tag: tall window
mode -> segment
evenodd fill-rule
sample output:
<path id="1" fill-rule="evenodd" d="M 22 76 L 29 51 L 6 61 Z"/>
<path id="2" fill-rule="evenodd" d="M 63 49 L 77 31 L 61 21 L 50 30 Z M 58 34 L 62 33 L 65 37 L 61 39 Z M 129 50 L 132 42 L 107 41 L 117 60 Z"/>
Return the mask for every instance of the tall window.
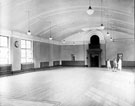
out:
<path id="1" fill-rule="evenodd" d="M 9 37 L 0 35 L 0 64 L 9 64 Z"/>
<path id="2" fill-rule="evenodd" d="M 21 63 L 32 63 L 33 61 L 33 42 L 29 40 L 21 40 Z"/>

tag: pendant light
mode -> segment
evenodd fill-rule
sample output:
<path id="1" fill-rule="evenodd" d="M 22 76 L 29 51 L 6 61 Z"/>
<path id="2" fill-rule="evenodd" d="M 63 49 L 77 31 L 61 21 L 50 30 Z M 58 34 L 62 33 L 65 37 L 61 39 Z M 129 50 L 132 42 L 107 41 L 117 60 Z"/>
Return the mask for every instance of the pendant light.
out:
<path id="1" fill-rule="evenodd" d="M 30 26 L 30 22 L 29 17 L 30 13 L 28 9 L 28 28 L 27 35 L 31 35 Z"/>
<path id="2" fill-rule="evenodd" d="M 52 40 L 52 37 L 50 35 L 49 40 Z"/>
<path id="3" fill-rule="evenodd" d="M 51 21 L 50 24 L 50 35 L 49 40 L 53 40 L 52 36 L 51 35 Z"/>
<path id="4" fill-rule="evenodd" d="M 104 30 L 103 29 L 105 28 L 103 24 L 101 24 L 100 29 Z"/>
<path id="5" fill-rule="evenodd" d="M 107 18 L 107 35 L 109 38 L 110 34 L 108 31 L 109 27 L 109 17 L 108 19 L 109 15 L 108 13 Z"/>
<path id="6" fill-rule="evenodd" d="M 50 40 L 54 39 L 50 36 L 49 39 Z"/>
<path id="7" fill-rule="evenodd" d="M 102 11 L 102 0 L 101 1 L 101 24 L 100 28 L 103 30 L 105 27 L 102 22 L 103 22 Z"/>
<path id="8" fill-rule="evenodd" d="M 113 39 L 114 38 L 110 37 L 110 41 L 113 41 Z"/>
<path id="9" fill-rule="evenodd" d="M 110 34 L 111 33 L 107 32 L 107 36 L 110 36 Z"/>
<path id="10" fill-rule="evenodd" d="M 62 43 L 66 43 L 66 41 L 64 40 L 62 40 Z"/>
<path id="11" fill-rule="evenodd" d="M 92 15 L 94 12 L 94 11 L 90 5 L 90 0 L 89 1 L 89 6 L 87 11 L 86 11 L 88 15 Z"/>
<path id="12" fill-rule="evenodd" d="M 108 12 L 107 17 L 107 37 L 111 36 L 110 35 L 109 30 L 108 32 L 109 29 L 109 25 L 110 27 L 109 23 L 110 21 L 109 10 L 108 8 L 107 14 Z M 109 8 L 109 2 L 107 2 L 108 6 Z"/>
<path id="13" fill-rule="evenodd" d="M 114 42 L 112 41 L 114 41 L 113 37 L 114 33 L 114 30 L 111 25 L 112 31 L 112 33 L 110 37 L 110 41 Z"/>
<path id="14" fill-rule="evenodd" d="M 31 31 L 29 29 L 27 32 L 27 35 L 31 35 Z"/>

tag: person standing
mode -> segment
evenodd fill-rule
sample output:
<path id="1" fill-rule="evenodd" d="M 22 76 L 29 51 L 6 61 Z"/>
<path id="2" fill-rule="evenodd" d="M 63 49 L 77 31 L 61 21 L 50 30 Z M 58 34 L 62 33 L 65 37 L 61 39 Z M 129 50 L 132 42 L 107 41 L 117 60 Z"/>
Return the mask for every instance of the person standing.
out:
<path id="1" fill-rule="evenodd" d="M 121 58 L 119 58 L 118 63 L 118 70 L 121 71 L 122 67 L 122 62 Z"/>
<path id="2" fill-rule="evenodd" d="M 108 58 L 107 60 L 107 69 L 110 70 L 111 68 L 110 60 Z"/>
<path id="3" fill-rule="evenodd" d="M 113 61 L 113 71 L 116 72 L 117 70 L 117 62 L 115 58 Z"/>

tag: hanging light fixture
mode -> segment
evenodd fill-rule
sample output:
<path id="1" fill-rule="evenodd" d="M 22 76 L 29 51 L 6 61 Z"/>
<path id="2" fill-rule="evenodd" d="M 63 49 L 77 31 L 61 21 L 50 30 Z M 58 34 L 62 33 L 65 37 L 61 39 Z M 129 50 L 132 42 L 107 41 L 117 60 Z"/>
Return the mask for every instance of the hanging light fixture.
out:
<path id="1" fill-rule="evenodd" d="M 50 24 L 50 35 L 49 40 L 53 40 L 52 36 L 51 35 L 51 21 Z"/>
<path id="2" fill-rule="evenodd" d="M 49 39 L 50 40 L 54 39 L 50 36 Z"/>
<path id="3" fill-rule="evenodd" d="M 64 40 L 62 40 L 62 43 L 65 44 L 67 42 Z"/>
<path id="4" fill-rule="evenodd" d="M 113 37 L 114 33 L 114 29 L 112 29 L 112 33 L 110 37 L 110 41 L 114 42 L 112 41 L 114 41 Z M 111 27 L 112 27 L 112 26 L 111 25 Z"/>
<path id="5" fill-rule="evenodd" d="M 30 22 L 29 17 L 30 14 L 28 9 L 28 28 L 27 35 L 31 35 L 30 26 L 29 20 Z"/>
<path id="6" fill-rule="evenodd" d="M 27 32 L 27 35 L 31 35 L 31 31 L 29 29 Z"/>
<path id="7" fill-rule="evenodd" d="M 106 27 L 102 24 L 101 24 L 100 29 L 104 30 L 103 29 Z"/>
<path id="8" fill-rule="evenodd" d="M 86 11 L 88 15 L 92 15 L 94 12 L 94 11 L 90 5 L 90 0 L 89 1 L 89 6 L 87 11 Z"/>
<path id="9" fill-rule="evenodd" d="M 100 28 L 103 30 L 105 27 L 102 22 L 103 22 L 102 11 L 102 0 L 101 1 L 101 24 Z"/>
<path id="10" fill-rule="evenodd" d="M 110 34 L 111 33 L 107 32 L 107 36 L 110 36 Z"/>
<path id="11" fill-rule="evenodd" d="M 107 36 L 110 36 L 110 33 L 108 32 L 109 26 L 108 22 L 109 24 L 109 17 L 108 19 L 109 15 L 108 13 L 107 18 L 107 29 L 108 27 L 107 32 Z"/>
<path id="12" fill-rule="evenodd" d="M 113 39 L 114 38 L 110 37 L 110 41 L 113 41 Z"/>

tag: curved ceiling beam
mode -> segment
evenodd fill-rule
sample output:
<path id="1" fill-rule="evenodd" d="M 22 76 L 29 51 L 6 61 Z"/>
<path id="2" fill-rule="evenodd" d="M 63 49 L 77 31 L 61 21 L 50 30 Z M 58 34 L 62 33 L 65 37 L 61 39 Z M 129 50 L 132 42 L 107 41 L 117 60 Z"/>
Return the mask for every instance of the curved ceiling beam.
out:
<path id="1" fill-rule="evenodd" d="M 37 18 L 38 18 L 40 22 L 41 19 L 44 19 L 50 17 L 54 17 L 55 15 L 59 15 L 69 13 L 75 12 L 80 11 L 78 12 L 83 11 L 87 11 L 85 9 L 88 7 L 84 6 L 77 6 L 75 7 L 66 8 L 62 9 L 64 8 L 60 9 L 57 9 L 43 12 L 35 16 L 30 18 L 30 20 L 33 20 Z M 108 8 L 104 7 L 106 8 L 103 8 L 103 10 L 107 10 L 108 12 L 108 10 L 113 13 L 121 15 L 124 15 L 131 18 L 133 18 L 135 17 L 130 14 L 126 12 L 121 11 Z M 96 10 L 94 11 L 101 12 L 101 8 L 99 7 L 92 7 Z M 20 24 L 23 24 L 27 22 L 27 21 L 26 19 L 25 21 L 23 21 L 19 24 L 15 27 L 22 25 Z M 33 24 L 32 22 L 31 25 Z M 123 22 L 125 22 L 124 20 Z"/>
<path id="2" fill-rule="evenodd" d="M 61 34 L 64 29 L 67 29 L 67 27 L 63 27 L 66 25 L 63 23 L 58 24 L 56 26 L 56 24 L 52 26 L 51 31 L 52 29 L 51 33 L 52 31 L 52 35 L 53 33 L 57 35 L 61 35 L 60 32 Z M 131 34 L 132 33 L 133 35 L 134 29 L 130 29 L 125 27 L 120 27 L 114 24 L 112 26 L 110 23 L 110 25 L 105 28 L 108 29 L 110 28 L 108 27 L 114 27 L 120 29 L 122 31 L 123 29 L 123 32 L 127 32 L 126 31 L 130 33 Z M 50 31 L 50 27 L 46 27 L 48 28 L 45 28 L 36 35 L 42 36 L 44 36 Z M 79 30 L 81 30 L 81 28 L 86 27 L 86 25 L 83 25 L 83 24 L 79 26 L 77 31 L 76 32 Z M 74 28 L 74 26 L 70 25 L 69 24 L 70 28 L 69 26 L 70 29 Z M 61 26 L 60 28 L 58 27 Z M 88 27 L 89 26 L 87 26 L 87 27 Z M 118 30 L 117 29 L 117 31 L 118 31 Z"/>

